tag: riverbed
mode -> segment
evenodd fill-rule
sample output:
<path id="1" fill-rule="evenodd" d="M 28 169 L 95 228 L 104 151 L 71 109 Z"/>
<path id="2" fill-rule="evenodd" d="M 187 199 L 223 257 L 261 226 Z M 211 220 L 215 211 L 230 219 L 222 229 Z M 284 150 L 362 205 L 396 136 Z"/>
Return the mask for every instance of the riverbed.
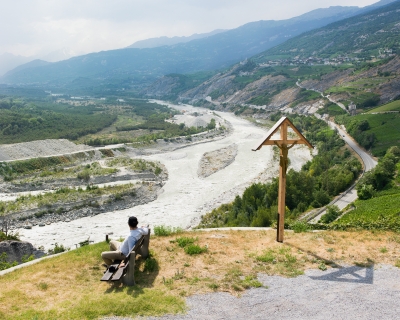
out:
<path id="1" fill-rule="evenodd" d="M 72 249 L 78 243 L 88 239 L 95 242 L 104 241 L 106 234 L 115 239 L 126 236 L 129 230 L 127 224 L 128 217 L 134 215 L 138 217 L 139 225 L 148 225 L 152 228 L 158 225 L 165 225 L 187 229 L 197 226 L 201 216 L 222 204 L 233 201 L 236 195 L 241 195 L 245 188 L 253 182 L 263 181 L 278 175 L 278 160 L 273 158 L 273 147 L 267 146 L 256 152 L 251 149 L 261 142 L 267 131 L 242 118 L 237 117 L 231 113 L 214 112 L 231 125 L 230 134 L 222 138 L 187 146 L 173 151 L 165 152 L 156 149 L 150 150 L 146 156 L 140 156 L 144 159 L 160 161 L 168 169 L 168 178 L 155 201 L 124 210 L 105 212 L 92 217 L 86 217 L 68 222 L 55 223 L 41 227 L 35 226 L 31 229 L 18 229 L 21 239 L 31 242 L 34 246 L 46 249 L 52 248 L 56 242 Z M 224 168 L 205 178 L 198 177 L 198 167 L 203 154 L 227 147 L 235 143 L 237 147 L 237 153 L 234 161 Z M 289 153 L 291 165 L 294 169 L 299 170 L 303 164 L 311 158 L 309 149 L 303 146 L 295 146 Z M 175 108 L 203 112 L 210 111 L 185 105 L 171 106 Z"/>

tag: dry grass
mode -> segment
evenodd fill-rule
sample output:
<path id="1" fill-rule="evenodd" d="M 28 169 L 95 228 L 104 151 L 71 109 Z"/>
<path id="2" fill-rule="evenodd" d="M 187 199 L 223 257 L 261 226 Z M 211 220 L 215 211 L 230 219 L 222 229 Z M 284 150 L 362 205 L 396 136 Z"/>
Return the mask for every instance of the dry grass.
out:
<path id="1" fill-rule="evenodd" d="M 164 237 L 152 237 L 150 245 L 152 253 L 152 257 L 145 261 L 138 258 L 137 285 L 133 287 L 114 286 L 99 281 L 102 275 L 100 252 L 107 249 L 106 243 L 83 247 L 60 256 L 14 272 L 0 278 L 0 319 L 93 319 L 107 315 L 154 315 L 181 312 L 185 309 L 183 297 L 197 293 L 215 291 L 226 291 L 236 294 L 249 287 L 257 287 L 261 285 L 256 279 L 256 275 L 260 272 L 272 275 L 295 276 L 303 273 L 305 269 L 337 267 L 345 265 L 370 265 L 382 263 L 400 266 L 400 234 L 386 232 L 340 232 L 336 231 L 301 233 L 286 232 L 284 244 L 275 242 L 275 231 L 230 231 L 190 232 Z M 203 248 L 207 246 L 207 252 L 196 255 L 188 255 L 176 239 L 182 237 L 195 238 L 195 243 Z"/>

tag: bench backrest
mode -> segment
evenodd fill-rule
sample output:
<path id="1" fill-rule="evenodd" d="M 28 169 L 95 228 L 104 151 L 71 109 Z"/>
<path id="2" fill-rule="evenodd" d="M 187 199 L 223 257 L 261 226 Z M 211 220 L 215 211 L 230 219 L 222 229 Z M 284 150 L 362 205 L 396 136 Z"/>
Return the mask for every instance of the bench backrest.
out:
<path id="1" fill-rule="evenodd" d="M 149 231 L 147 235 L 142 235 L 126 258 L 125 261 L 128 261 L 131 253 L 134 252 L 137 254 L 140 254 L 145 260 L 148 256 L 149 254 L 149 250 L 150 232 L 150 228 Z"/>

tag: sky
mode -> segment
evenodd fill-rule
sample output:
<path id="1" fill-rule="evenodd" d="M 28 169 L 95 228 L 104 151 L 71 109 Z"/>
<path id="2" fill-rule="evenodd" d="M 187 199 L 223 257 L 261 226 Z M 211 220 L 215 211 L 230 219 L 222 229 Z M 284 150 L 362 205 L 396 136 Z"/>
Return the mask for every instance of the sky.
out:
<path id="1" fill-rule="evenodd" d="M 325 8 L 338 5 L 345 6 L 357 6 L 362 7 L 376 2 L 379 0 L 309 0 L 303 1 L 293 0 L 136 0 L 0 0 L 0 55 L 6 52 L 23 56 L 44 56 L 51 52 L 65 49 L 72 55 L 122 48 L 130 45 L 139 40 L 163 36 L 187 36 L 197 33 L 204 33 L 219 29 L 232 29 L 249 22 L 263 20 L 280 20 L 294 17 L 318 8 Z"/>

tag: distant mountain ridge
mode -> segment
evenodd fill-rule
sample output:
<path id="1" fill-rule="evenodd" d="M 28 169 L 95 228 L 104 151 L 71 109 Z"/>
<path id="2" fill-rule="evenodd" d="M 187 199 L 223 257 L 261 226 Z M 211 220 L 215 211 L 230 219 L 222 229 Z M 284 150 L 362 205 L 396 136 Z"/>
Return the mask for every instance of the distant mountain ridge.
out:
<path id="1" fill-rule="evenodd" d="M 390 4 L 300 35 L 255 56 L 244 62 L 238 63 L 204 81 L 195 82 L 194 75 L 184 75 L 170 74 L 160 78 L 149 86 L 141 91 L 143 97 L 177 100 L 183 102 L 196 103 L 209 99 L 220 104 L 238 105 L 242 104 L 265 105 L 272 108 L 279 108 L 292 103 L 299 98 L 300 89 L 295 82 L 302 78 L 301 86 L 311 90 L 315 89 L 322 92 L 332 87 L 341 87 L 344 83 L 347 89 L 335 90 L 337 98 L 367 104 L 368 100 L 383 103 L 400 98 L 400 0 Z"/>
<path id="2" fill-rule="evenodd" d="M 197 33 L 190 36 L 184 36 L 166 37 L 166 36 L 154 38 L 147 39 L 138 41 L 127 47 L 128 48 L 135 48 L 139 49 L 150 48 L 173 45 L 180 43 L 185 43 L 193 40 L 205 38 L 228 30 L 218 29 L 207 33 L 197 34 Z"/>
<path id="3" fill-rule="evenodd" d="M 300 34 L 371 9 L 354 7 L 331 7 L 324 9 L 318 9 L 295 18 L 278 21 L 264 21 L 252 22 L 235 29 L 219 33 L 208 37 L 174 45 L 141 49 L 130 48 L 93 53 L 46 65 L 19 69 L 8 73 L 1 79 L 1 83 L 14 84 L 33 84 L 42 86 L 61 87 L 67 86 L 77 78 L 84 78 L 91 79 L 89 86 L 93 86 L 93 80 L 99 84 L 109 83 L 110 79 L 117 80 L 125 86 L 144 85 L 151 82 L 157 77 L 170 73 L 191 73 L 204 70 L 211 70 L 225 68 L 235 63 L 264 51 Z"/>

